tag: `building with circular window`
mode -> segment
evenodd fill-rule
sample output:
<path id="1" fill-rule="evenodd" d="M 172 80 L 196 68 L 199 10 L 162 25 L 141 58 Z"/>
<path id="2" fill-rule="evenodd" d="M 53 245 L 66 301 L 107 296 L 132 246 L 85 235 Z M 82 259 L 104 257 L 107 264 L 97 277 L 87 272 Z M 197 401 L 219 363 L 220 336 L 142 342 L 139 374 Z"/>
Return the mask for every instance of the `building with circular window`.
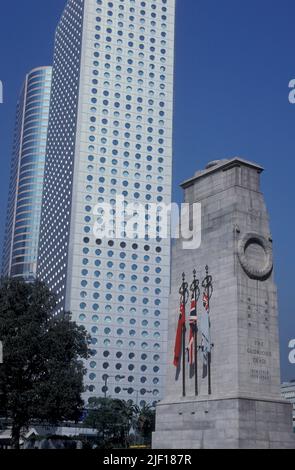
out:
<path id="1" fill-rule="evenodd" d="M 103 395 L 135 400 L 142 404 L 158 401 L 163 395 L 166 362 L 168 305 L 170 281 L 170 238 L 162 237 L 159 229 L 152 238 L 148 233 L 152 223 L 147 209 L 154 204 L 171 204 L 174 37 L 175 0 L 86 0 L 68 0 L 56 34 L 42 213 L 38 274 L 59 297 L 57 314 L 65 308 L 73 313 L 73 319 L 85 326 L 92 336 L 92 356 L 88 364 L 86 398 Z M 143 219 L 133 220 L 134 237 L 126 236 L 131 227 L 126 218 L 129 203 L 142 203 L 147 210 Z M 104 223 L 106 213 L 118 216 L 107 236 L 98 236 L 94 228 Z M 118 206 L 118 196 L 124 199 L 122 206 Z M 139 228 L 144 228 L 143 236 L 138 236 Z"/>

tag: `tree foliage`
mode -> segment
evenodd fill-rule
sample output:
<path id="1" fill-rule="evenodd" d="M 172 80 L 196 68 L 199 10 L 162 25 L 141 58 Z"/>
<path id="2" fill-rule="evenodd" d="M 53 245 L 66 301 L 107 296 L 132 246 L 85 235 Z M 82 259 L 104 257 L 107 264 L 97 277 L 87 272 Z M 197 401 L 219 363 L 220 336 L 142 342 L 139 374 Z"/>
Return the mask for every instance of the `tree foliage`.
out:
<path id="1" fill-rule="evenodd" d="M 129 401 L 107 398 L 91 398 L 89 406 L 89 412 L 84 424 L 97 430 L 98 446 L 105 449 L 108 448 L 119 447 L 128 448 L 131 440 L 130 431 L 137 431 L 137 436 L 133 436 L 133 440 L 138 441 L 138 438 L 147 445 L 151 445 L 151 439 L 155 424 L 155 409 L 148 405 L 146 405 L 141 409 Z"/>
<path id="2" fill-rule="evenodd" d="M 89 405 L 89 412 L 84 424 L 97 430 L 98 444 L 101 448 L 123 447 L 124 448 L 129 446 L 129 435 L 135 412 L 135 406 L 129 403 L 118 399 L 104 398 L 91 398 Z"/>
<path id="3" fill-rule="evenodd" d="M 155 421 L 156 417 L 155 414 L 155 410 L 152 406 L 148 405 L 144 405 L 141 409 L 138 416 L 137 423 L 137 429 L 143 439 L 145 444 L 150 444 L 151 442 L 151 436 L 155 429 Z"/>
<path id="4" fill-rule="evenodd" d="M 81 396 L 83 389 L 83 378 L 85 371 L 82 359 L 86 359 L 89 355 L 88 343 L 89 339 L 85 329 L 71 322 L 70 315 L 66 313 L 58 317 L 53 314 L 56 303 L 56 298 L 42 282 L 27 283 L 21 280 L 9 279 L 2 279 L 0 283 L 0 339 L 3 343 L 3 356 L 4 362 L 0 367 L 0 411 L 12 420 L 12 435 L 14 446 L 18 448 L 21 429 L 28 426 L 32 421 L 46 422 L 54 425 L 63 420 L 76 420 L 80 414 L 83 404 Z"/>

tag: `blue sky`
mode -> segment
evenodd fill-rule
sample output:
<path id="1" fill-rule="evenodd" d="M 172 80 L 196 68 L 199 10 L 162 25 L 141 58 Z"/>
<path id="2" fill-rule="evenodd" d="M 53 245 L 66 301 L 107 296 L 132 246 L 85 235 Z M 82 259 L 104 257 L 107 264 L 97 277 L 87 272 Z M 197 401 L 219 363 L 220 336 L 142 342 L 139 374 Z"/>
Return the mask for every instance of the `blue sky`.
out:
<path id="1" fill-rule="evenodd" d="M 267 169 L 262 178 L 263 188 L 271 217 L 276 259 L 276 278 L 279 290 L 280 322 L 282 353 L 282 374 L 284 379 L 295 378 L 295 366 L 287 365 L 288 340 L 295 337 L 295 302 L 294 273 L 295 251 L 294 239 L 295 169 L 295 106 L 288 103 L 288 83 L 295 75 L 295 0 L 178 0 L 177 15 L 174 146 L 174 200 L 181 201 L 181 192 L 177 185 L 211 160 L 237 155 L 261 164 Z M 0 106 L 0 157 L 1 161 L 0 184 L 1 203 L 0 220 L 0 239 L 2 239 L 4 227 L 16 99 L 26 72 L 35 66 L 51 64 L 54 30 L 66 0 L 16 0 L 12 2 L 2 2 L 0 22 L 0 79 L 4 85 L 4 104 Z"/>

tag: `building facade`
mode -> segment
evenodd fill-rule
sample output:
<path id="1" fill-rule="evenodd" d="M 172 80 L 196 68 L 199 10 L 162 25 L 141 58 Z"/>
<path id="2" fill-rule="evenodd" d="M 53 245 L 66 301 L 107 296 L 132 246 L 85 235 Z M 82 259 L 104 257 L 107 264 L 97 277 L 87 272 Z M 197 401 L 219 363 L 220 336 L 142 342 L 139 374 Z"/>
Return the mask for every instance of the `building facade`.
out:
<path id="1" fill-rule="evenodd" d="M 64 309 L 72 311 L 74 320 L 86 327 L 92 336 L 92 357 L 88 364 L 86 398 L 103 395 L 132 400 L 141 404 L 160 400 L 163 394 L 166 358 L 168 302 L 170 282 L 170 241 L 168 237 L 162 238 L 159 230 L 153 239 L 147 232 L 142 238 L 135 232 L 141 222 L 134 222 L 134 237 L 126 237 L 126 215 L 129 203 L 142 203 L 147 211 L 142 224 L 147 231 L 150 227 L 148 209 L 153 204 L 170 204 L 172 180 L 172 132 L 175 0 L 86 0 L 68 0 L 56 33 L 47 150 L 38 267 L 38 275 L 58 296 L 57 314 Z M 116 220 L 109 236 L 100 236 L 93 228 L 102 222 L 103 204 L 108 204 L 112 214 L 121 217 L 121 221 Z M 124 198 L 123 205 L 118 204 L 118 197 Z"/>
<path id="2" fill-rule="evenodd" d="M 13 147 L 6 227 L 2 267 L 3 276 L 21 277 L 27 280 L 33 280 L 36 276 L 42 196 L 49 108 L 52 67 L 39 67 L 27 74 L 17 105 L 17 111 Z"/>
<path id="3" fill-rule="evenodd" d="M 291 380 L 293 381 L 281 383 L 283 384 L 281 386 L 281 391 L 283 398 L 292 403 L 293 407 L 293 423 L 294 433 L 295 431 L 295 380 Z"/>

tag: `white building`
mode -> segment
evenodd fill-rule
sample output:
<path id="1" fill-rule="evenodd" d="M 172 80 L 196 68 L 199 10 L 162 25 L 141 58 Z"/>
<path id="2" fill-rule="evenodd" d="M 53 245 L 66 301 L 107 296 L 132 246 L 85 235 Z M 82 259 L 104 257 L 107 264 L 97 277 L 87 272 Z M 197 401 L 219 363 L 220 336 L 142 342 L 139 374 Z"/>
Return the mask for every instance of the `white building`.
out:
<path id="1" fill-rule="evenodd" d="M 45 188 L 43 197 L 38 274 L 59 296 L 58 311 L 69 310 L 73 313 L 73 319 L 86 327 L 92 336 L 92 357 L 89 362 L 86 382 L 88 389 L 86 397 L 105 395 L 120 398 L 138 400 L 140 404 L 160 400 L 163 394 L 166 358 L 167 334 L 167 313 L 170 278 L 170 240 L 162 238 L 127 239 L 123 237 L 96 238 L 92 230 L 99 216 L 93 212 L 97 204 L 110 203 L 115 210 L 116 196 L 124 196 L 127 203 L 147 203 L 171 203 L 173 88 L 175 0 L 68 0 L 56 32 L 45 177 Z M 120 229 L 123 236 L 125 227 L 123 222 Z M 146 214 L 146 228 L 150 222 Z"/>
<path id="2" fill-rule="evenodd" d="M 295 380 L 294 380 L 290 382 L 286 382 L 282 383 L 281 388 L 282 395 L 284 399 L 291 402 L 293 405 L 293 421 L 294 431 L 295 429 Z"/>

